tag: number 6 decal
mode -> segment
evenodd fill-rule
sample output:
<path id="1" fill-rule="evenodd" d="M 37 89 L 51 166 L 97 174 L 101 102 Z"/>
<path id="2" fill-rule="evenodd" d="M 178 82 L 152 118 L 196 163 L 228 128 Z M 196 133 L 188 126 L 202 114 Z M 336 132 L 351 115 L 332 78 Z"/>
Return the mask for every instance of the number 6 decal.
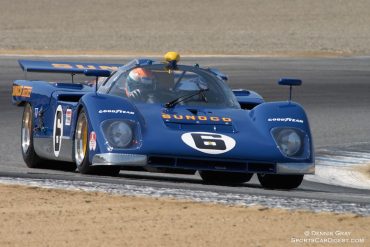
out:
<path id="1" fill-rule="evenodd" d="M 59 104 L 55 113 L 54 123 L 53 134 L 53 148 L 55 157 L 58 157 L 61 149 L 63 133 L 63 112 L 61 104 L 60 106 Z"/>
<path id="2" fill-rule="evenodd" d="M 185 144 L 201 152 L 209 154 L 221 154 L 229 151 L 234 148 L 236 143 L 234 139 L 228 136 L 216 133 L 200 132 L 189 132 L 191 133 L 186 133 L 181 136 L 181 138 Z"/>

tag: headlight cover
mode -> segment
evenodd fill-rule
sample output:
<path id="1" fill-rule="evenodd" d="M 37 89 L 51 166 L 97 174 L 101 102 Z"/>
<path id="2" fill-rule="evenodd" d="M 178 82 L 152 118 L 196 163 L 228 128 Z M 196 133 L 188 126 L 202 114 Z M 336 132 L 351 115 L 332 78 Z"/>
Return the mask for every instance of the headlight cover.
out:
<path id="1" fill-rule="evenodd" d="M 306 143 L 308 139 L 307 135 L 301 130 L 300 129 L 292 128 L 279 127 L 277 128 L 273 128 L 271 132 L 274 139 L 279 149 L 284 156 L 291 158 L 304 158 L 306 151 L 307 151 L 305 147 L 307 143 Z"/>
<path id="2" fill-rule="evenodd" d="M 132 128 L 128 122 L 127 121 L 119 120 L 108 120 L 110 121 L 105 121 L 102 125 L 103 133 L 109 144 L 111 146 L 114 148 L 126 148 L 132 143 L 133 137 L 133 132 Z"/>

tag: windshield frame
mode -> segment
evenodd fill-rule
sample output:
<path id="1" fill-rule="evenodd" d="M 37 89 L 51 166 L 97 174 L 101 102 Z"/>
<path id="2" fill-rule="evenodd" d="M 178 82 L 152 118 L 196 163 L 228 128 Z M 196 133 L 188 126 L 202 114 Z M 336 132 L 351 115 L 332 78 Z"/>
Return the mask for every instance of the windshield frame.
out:
<path id="1" fill-rule="evenodd" d="M 222 92 L 223 100 L 222 106 L 209 106 L 209 108 L 229 108 L 240 109 L 240 105 L 231 89 L 227 83 L 216 76 L 210 71 L 206 69 L 200 68 L 196 66 L 182 65 L 178 65 L 176 70 L 171 71 L 182 71 L 191 72 L 196 74 L 202 77 L 207 79 L 207 83 L 215 83 L 215 85 L 218 89 L 218 93 Z M 114 76 L 115 77 L 108 78 L 104 86 L 107 86 L 105 93 L 118 96 L 111 91 L 122 76 L 127 76 L 130 71 L 137 68 L 141 68 L 151 70 L 168 71 L 167 67 L 166 69 L 167 64 L 155 64 L 138 66 L 133 66 L 129 68 L 125 67 L 121 67 Z M 140 102 L 132 102 L 135 104 L 141 103 L 146 104 L 150 104 L 152 103 Z M 180 78 L 176 79 L 176 83 L 174 84 L 181 82 L 181 75 Z M 169 101 L 175 100 L 179 96 L 174 96 L 173 98 L 168 100 Z M 164 105 L 168 102 L 163 102 L 160 104 Z M 126 98 L 128 97 L 119 95 L 121 97 Z M 108 79 L 112 79 L 111 83 Z"/>

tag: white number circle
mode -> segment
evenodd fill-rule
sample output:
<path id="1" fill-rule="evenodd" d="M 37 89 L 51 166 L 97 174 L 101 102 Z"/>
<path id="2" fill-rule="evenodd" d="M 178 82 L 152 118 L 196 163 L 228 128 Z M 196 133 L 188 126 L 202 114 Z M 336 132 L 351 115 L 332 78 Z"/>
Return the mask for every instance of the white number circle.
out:
<path id="1" fill-rule="evenodd" d="M 221 154 L 227 152 L 231 150 L 235 147 L 236 143 L 234 139 L 228 136 L 216 133 L 202 132 L 190 132 L 182 135 L 181 138 L 185 144 L 201 152 L 209 154 Z"/>

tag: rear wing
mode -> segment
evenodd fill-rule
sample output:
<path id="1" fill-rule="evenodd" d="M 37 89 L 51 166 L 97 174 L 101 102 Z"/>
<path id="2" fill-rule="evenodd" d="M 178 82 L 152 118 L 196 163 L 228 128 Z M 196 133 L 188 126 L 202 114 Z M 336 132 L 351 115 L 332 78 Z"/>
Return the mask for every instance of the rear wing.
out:
<path id="1" fill-rule="evenodd" d="M 124 64 L 110 64 L 100 63 L 72 62 L 50 61 L 25 60 L 18 60 L 20 66 L 25 73 L 30 72 L 39 72 L 60 73 L 79 74 L 83 74 L 85 70 L 106 70 L 115 71 Z"/>

